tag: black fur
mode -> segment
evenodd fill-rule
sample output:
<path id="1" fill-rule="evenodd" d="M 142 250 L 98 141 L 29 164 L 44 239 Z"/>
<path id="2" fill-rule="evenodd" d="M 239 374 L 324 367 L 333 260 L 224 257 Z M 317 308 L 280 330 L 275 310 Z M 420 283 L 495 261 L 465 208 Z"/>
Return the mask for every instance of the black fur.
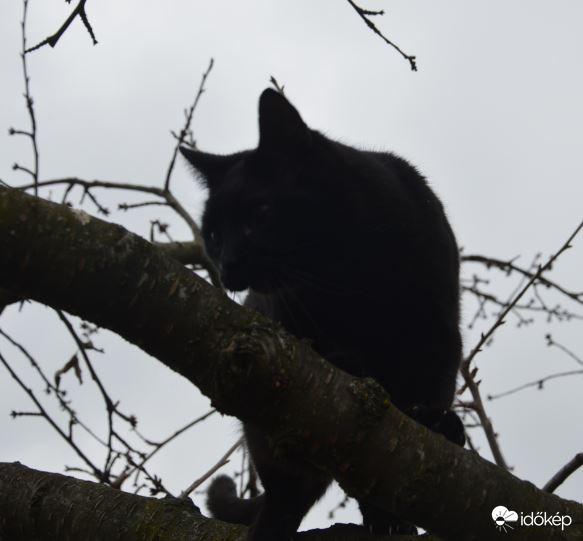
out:
<path id="1" fill-rule="evenodd" d="M 391 153 L 364 151 L 336 142 L 307 127 L 294 107 L 281 94 L 269 89 L 264 91 L 259 102 L 260 138 L 258 148 L 226 156 L 217 156 L 185 148 L 181 149 L 210 191 L 202 224 L 207 250 L 220 269 L 225 286 L 233 291 L 250 290 L 245 304 L 280 322 L 294 335 L 312 340 L 313 348 L 330 362 L 356 376 L 371 376 L 384 386 L 397 406 L 430 428 L 463 445 L 463 426 L 450 410 L 461 353 L 459 325 L 459 257 L 455 239 L 440 202 L 416 169 L 403 159 Z M 236 498 L 234 488 L 220 476 L 209 489 L 209 508 L 217 518 L 252 524 L 249 540 L 266 541 L 289 539 L 310 507 L 323 493 L 331 480 L 298 457 L 280 456 L 267 437 L 253 427 L 244 426 L 248 446 L 265 492 L 260 498 L 245 502 Z M 376 532 L 414 532 L 414 528 L 361 501 L 365 526 Z"/>

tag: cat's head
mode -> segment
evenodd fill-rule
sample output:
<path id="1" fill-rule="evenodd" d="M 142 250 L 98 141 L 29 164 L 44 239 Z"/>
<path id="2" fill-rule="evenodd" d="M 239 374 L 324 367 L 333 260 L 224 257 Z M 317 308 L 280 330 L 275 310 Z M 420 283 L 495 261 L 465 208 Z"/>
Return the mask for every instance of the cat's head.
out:
<path id="1" fill-rule="evenodd" d="M 208 253 L 218 266 L 225 286 L 230 290 L 239 291 L 249 288 L 265 292 L 273 291 L 292 282 L 295 275 L 302 272 L 303 263 L 311 256 L 314 249 L 313 234 L 321 221 L 326 195 L 313 183 L 314 165 L 314 141 L 321 136 L 308 128 L 297 111 L 283 95 L 270 88 L 262 93 L 259 102 L 259 143 L 256 149 L 228 155 L 215 155 L 184 147 L 180 149 L 209 193 L 202 220 L 202 230 Z"/>

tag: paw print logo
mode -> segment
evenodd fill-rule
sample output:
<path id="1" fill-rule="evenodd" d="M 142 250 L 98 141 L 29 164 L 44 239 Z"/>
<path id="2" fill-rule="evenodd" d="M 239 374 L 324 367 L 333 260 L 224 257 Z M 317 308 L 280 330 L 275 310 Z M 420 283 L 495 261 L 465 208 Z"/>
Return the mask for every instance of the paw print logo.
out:
<path id="1" fill-rule="evenodd" d="M 492 513 L 492 517 L 495 523 L 497 530 L 506 532 L 510 529 L 514 529 L 509 523 L 518 521 L 518 514 L 514 511 L 509 511 L 506 507 L 502 506 L 498 506 L 493 509 Z"/>

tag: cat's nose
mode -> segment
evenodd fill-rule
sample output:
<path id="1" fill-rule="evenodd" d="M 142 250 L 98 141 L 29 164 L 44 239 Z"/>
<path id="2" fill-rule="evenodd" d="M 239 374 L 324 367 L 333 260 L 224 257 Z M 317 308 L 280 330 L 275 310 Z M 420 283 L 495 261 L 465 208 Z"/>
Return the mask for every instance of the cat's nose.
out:
<path id="1" fill-rule="evenodd" d="M 233 251 L 226 246 L 223 246 L 220 253 L 219 262 L 219 269 L 222 273 L 226 273 L 231 274 L 236 270 L 237 264 L 238 259 Z"/>
<path id="2" fill-rule="evenodd" d="M 236 275 L 237 265 L 235 260 L 230 260 L 226 261 L 222 260 L 220 264 L 220 270 L 221 274 L 228 276 Z"/>
<path id="3" fill-rule="evenodd" d="M 219 261 L 219 269 L 223 283 L 227 289 L 237 291 L 242 290 L 248 287 L 246 280 L 244 269 L 244 265 L 239 258 L 236 258 L 233 254 L 223 251 L 223 252 Z"/>

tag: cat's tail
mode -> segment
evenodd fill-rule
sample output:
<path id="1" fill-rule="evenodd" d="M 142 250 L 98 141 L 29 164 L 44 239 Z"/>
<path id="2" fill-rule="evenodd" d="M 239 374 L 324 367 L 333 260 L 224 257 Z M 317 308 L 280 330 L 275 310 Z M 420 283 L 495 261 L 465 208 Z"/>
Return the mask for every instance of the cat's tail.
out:
<path id="1" fill-rule="evenodd" d="M 226 522 L 248 525 L 253 523 L 263 504 L 264 494 L 249 499 L 239 498 L 236 491 L 236 486 L 233 480 L 224 474 L 213 479 L 207 493 L 207 506 L 213 517 Z"/>

